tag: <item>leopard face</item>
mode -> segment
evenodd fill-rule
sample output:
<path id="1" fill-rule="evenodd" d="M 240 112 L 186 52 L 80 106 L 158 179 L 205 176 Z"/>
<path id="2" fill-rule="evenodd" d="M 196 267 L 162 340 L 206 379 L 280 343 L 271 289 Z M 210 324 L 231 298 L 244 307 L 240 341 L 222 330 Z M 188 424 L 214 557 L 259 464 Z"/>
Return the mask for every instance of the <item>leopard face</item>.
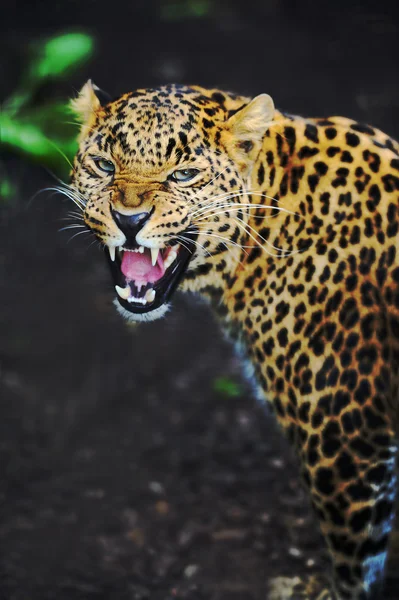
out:
<path id="1" fill-rule="evenodd" d="M 71 184 L 84 201 L 84 221 L 105 247 L 115 287 L 117 303 L 121 313 L 130 320 L 151 320 L 162 316 L 167 310 L 170 297 L 178 285 L 194 291 L 207 285 L 206 275 L 212 271 L 212 285 L 217 287 L 238 266 L 245 232 L 248 199 L 247 186 L 255 156 L 259 151 L 261 140 L 275 111 L 270 96 L 262 95 L 251 102 L 245 98 L 194 87 L 170 86 L 154 90 L 139 90 L 102 105 L 96 88 L 89 81 L 72 105 L 82 121 L 79 151 L 75 160 Z"/>

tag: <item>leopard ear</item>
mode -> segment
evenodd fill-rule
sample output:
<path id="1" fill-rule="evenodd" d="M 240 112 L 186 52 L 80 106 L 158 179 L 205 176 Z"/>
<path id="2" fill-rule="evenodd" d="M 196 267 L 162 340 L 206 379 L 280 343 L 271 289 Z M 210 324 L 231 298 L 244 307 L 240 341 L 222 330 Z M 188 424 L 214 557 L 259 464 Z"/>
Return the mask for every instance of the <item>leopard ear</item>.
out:
<path id="1" fill-rule="evenodd" d="M 82 127 L 81 138 L 85 134 L 95 120 L 95 116 L 99 108 L 111 100 L 109 96 L 99 88 L 89 79 L 82 88 L 76 98 L 71 100 L 70 105 L 72 111 L 77 117 L 79 122 L 82 123 Z"/>
<path id="2" fill-rule="evenodd" d="M 249 172 L 253 166 L 253 162 L 259 152 L 263 137 L 273 121 L 275 112 L 273 100 L 268 94 L 262 94 L 257 96 L 241 108 L 237 109 L 228 119 L 224 124 L 225 130 L 224 143 L 229 153 L 236 162 L 240 172 L 244 175 Z"/>
<path id="3" fill-rule="evenodd" d="M 238 141 L 250 140 L 253 141 L 260 141 L 273 120 L 275 111 L 273 100 L 268 94 L 260 94 L 254 98 L 245 106 L 228 119 L 226 124 L 233 135 Z"/>

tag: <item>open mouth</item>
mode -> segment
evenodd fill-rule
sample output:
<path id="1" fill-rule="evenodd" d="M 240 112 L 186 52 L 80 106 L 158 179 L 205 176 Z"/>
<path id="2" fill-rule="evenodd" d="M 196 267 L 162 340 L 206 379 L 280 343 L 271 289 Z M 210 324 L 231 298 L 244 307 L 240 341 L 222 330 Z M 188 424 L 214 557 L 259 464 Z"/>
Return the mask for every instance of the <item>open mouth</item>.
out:
<path id="1" fill-rule="evenodd" d="M 152 249 L 136 244 L 127 243 L 122 247 L 111 249 L 107 246 L 107 254 L 119 303 L 129 312 L 140 314 L 148 312 L 160 307 L 167 301 L 179 282 L 186 269 L 194 251 L 195 245 L 193 235 L 186 234 L 184 246 L 179 243 L 172 244 L 163 249 Z"/>

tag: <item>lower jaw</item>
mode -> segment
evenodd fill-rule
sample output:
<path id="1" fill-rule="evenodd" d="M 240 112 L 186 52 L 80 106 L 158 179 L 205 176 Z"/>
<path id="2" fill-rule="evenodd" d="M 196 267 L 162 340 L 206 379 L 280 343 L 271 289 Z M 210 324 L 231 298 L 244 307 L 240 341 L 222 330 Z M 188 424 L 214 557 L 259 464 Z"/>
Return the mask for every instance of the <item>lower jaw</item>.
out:
<path id="1" fill-rule="evenodd" d="M 156 320 L 162 318 L 168 311 L 170 307 L 169 303 L 166 302 L 158 307 L 143 313 L 133 312 L 123 307 L 119 300 L 115 298 L 114 300 L 114 304 L 118 312 L 123 318 L 129 322 L 147 322 Z"/>

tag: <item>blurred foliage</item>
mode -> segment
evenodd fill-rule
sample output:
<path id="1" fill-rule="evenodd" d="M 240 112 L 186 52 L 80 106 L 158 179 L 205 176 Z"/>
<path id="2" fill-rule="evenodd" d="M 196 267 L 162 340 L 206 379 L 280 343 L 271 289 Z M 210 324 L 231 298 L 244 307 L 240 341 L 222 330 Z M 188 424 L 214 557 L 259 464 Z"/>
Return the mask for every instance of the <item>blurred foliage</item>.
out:
<path id="1" fill-rule="evenodd" d="M 212 12 L 212 0 L 169 0 L 161 4 L 160 11 L 160 15 L 164 20 L 175 21 L 190 18 L 199 18 L 207 16 Z"/>
<path id="2" fill-rule="evenodd" d="M 0 176 L 0 199 L 7 200 L 9 200 L 15 195 L 16 191 L 15 187 L 7 177 L 5 174 Z"/>
<path id="3" fill-rule="evenodd" d="M 0 113 L 0 150 L 6 149 L 20 153 L 30 160 L 35 160 L 49 167 L 61 176 L 65 176 L 69 170 L 69 162 L 77 150 L 76 137 L 77 130 L 68 107 L 68 101 L 52 100 L 39 104 L 35 100 L 47 84 L 56 82 L 67 77 L 91 57 L 94 46 L 93 38 L 83 33 L 64 33 L 37 45 L 31 62 L 23 73 L 17 90 L 5 102 Z M 0 198 L 7 199 L 11 197 L 15 188 L 0 165 Z"/>
<path id="4" fill-rule="evenodd" d="M 232 379 L 228 377 L 220 377 L 215 379 L 213 383 L 213 389 L 218 393 L 224 396 L 229 397 L 237 397 L 242 393 L 242 389 L 240 385 Z"/>

